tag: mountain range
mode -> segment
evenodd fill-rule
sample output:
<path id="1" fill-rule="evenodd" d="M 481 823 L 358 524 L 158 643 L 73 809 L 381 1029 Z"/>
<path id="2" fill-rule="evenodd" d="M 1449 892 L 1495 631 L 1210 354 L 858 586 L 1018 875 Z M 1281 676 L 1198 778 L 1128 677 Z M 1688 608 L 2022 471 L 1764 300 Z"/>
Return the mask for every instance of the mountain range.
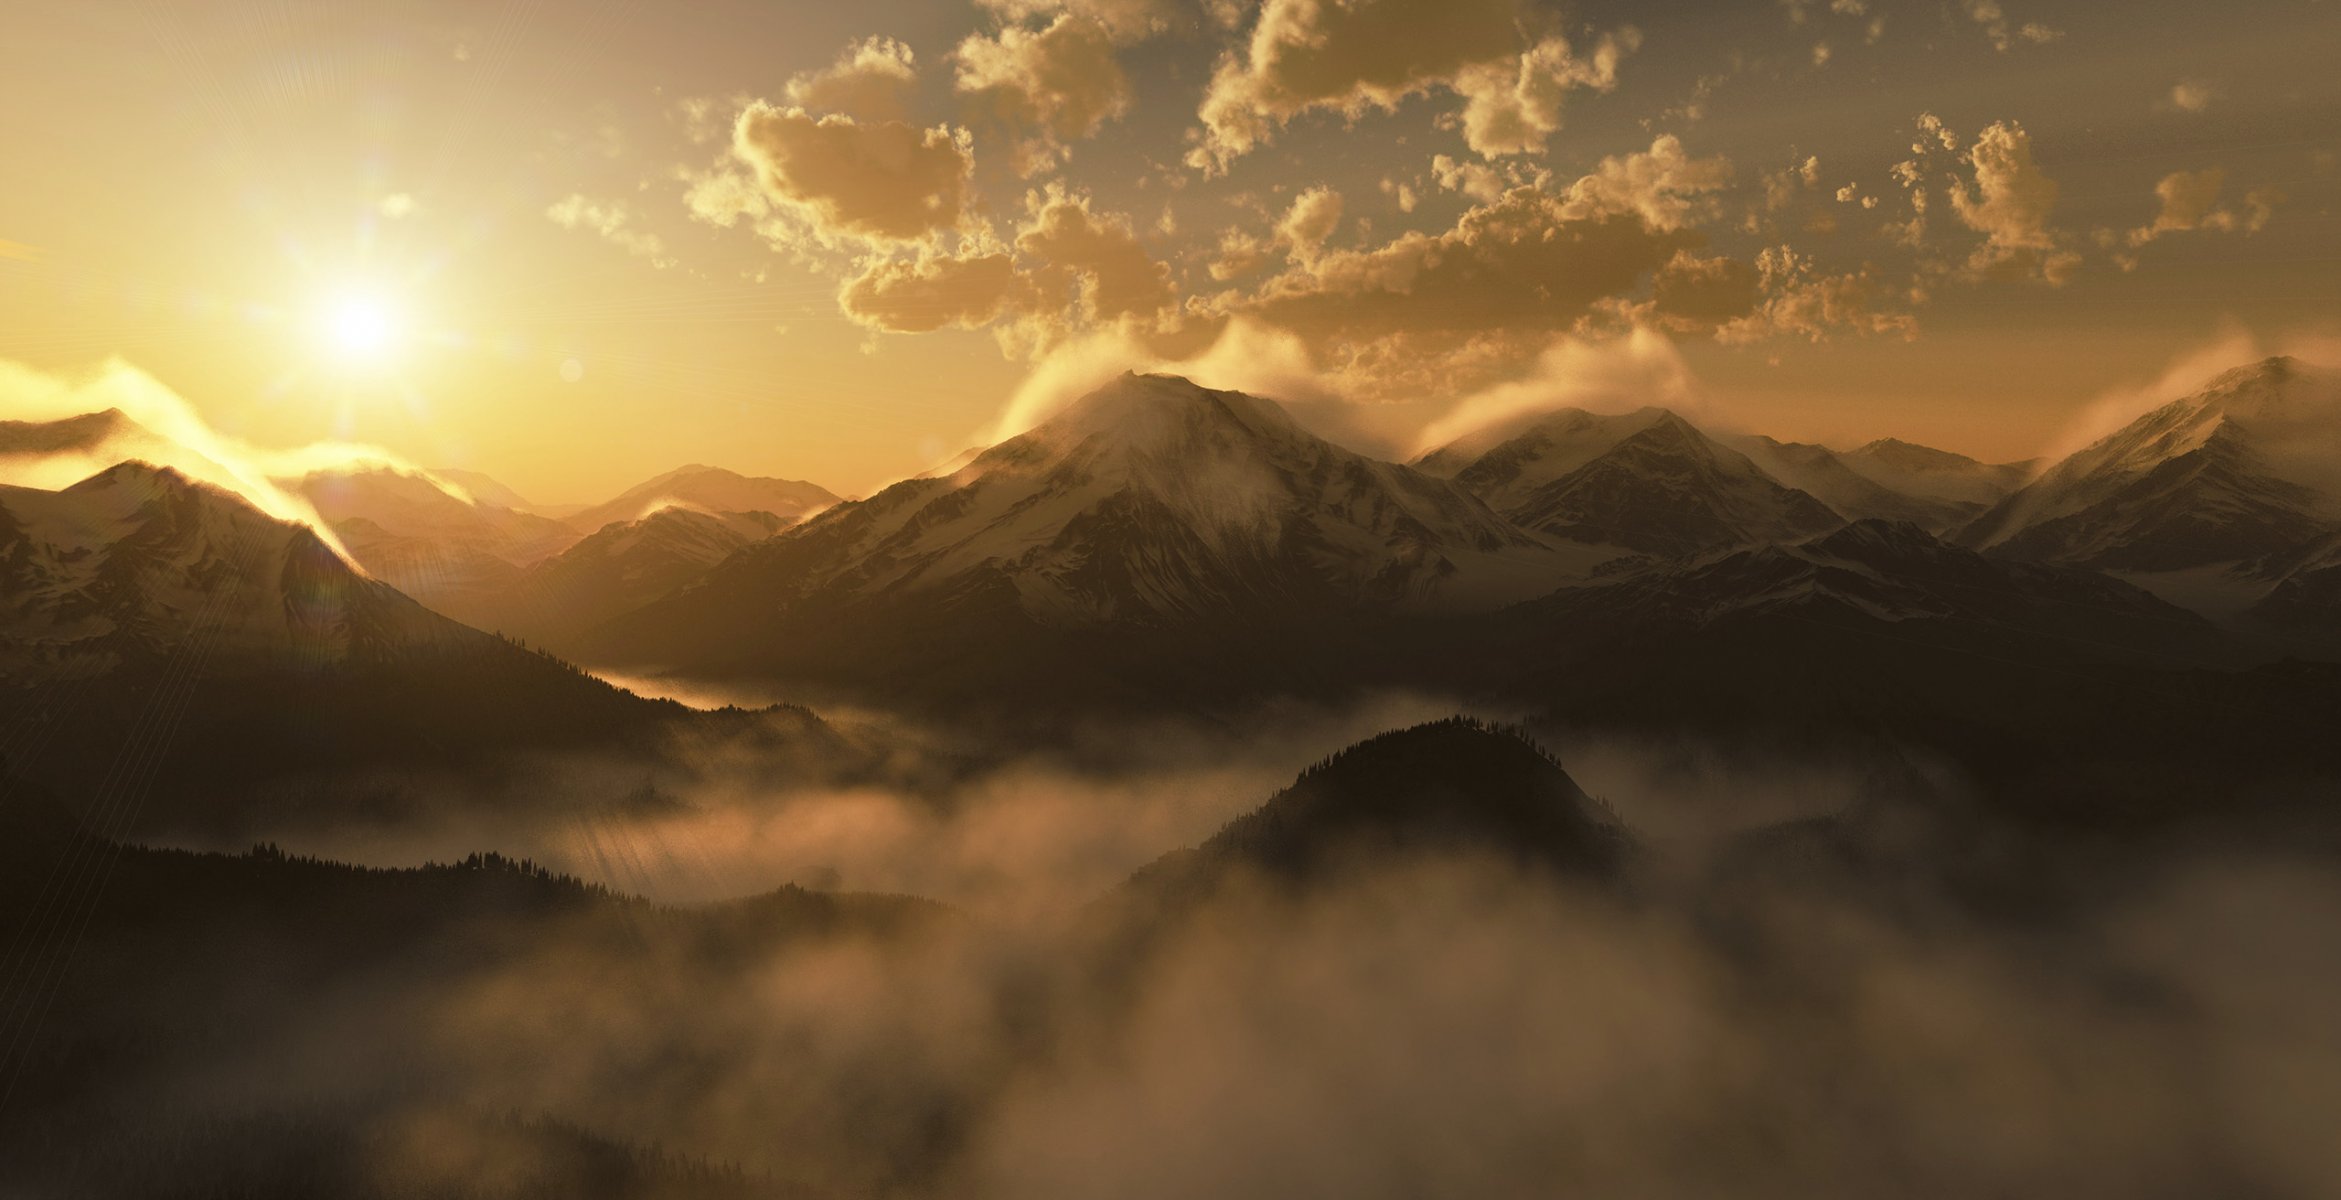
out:
<path id="1" fill-rule="evenodd" d="M 2312 696 L 2322 677 L 2243 672 L 2276 654 L 2328 654 L 2341 623 L 2341 501 L 2319 468 L 2341 416 L 2334 375 L 2275 358 L 2232 371 L 2044 469 L 1988 464 L 1887 439 L 1847 451 L 1707 432 L 1667 410 L 1550 413 L 1471 434 L 1405 465 L 1370 458 L 1316 437 L 1271 401 L 1164 376 L 1127 375 L 950 469 L 844 502 L 815 487 L 685 467 L 567 521 L 483 501 L 495 488 L 374 467 L 313 474 L 297 483 L 374 579 L 349 571 L 319 542 L 171 474 L 121 467 L 53 493 L 15 489 L 8 503 L 13 669 L 52 677 L 134 654 L 144 634 L 330 661 L 401 640 L 486 646 L 400 596 L 597 664 L 700 678 L 752 678 L 807 698 L 905 703 L 959 717 L 1169 706 L 1429 686 L 1655 728 L 1685 714 L 1753 736 L 1794 722 L 1991 743 L 1998 762 L 2017 756 L 1989 696 L 2021 675 L 2065 699 L 2206 670 L 2230 686 Z M 248 576 L 229 548 L 243 527 L 271 529 L 273 593 L 229 607 L 199 581 Z M 12 426 L 0 443 L 36 451 L 124 435 L 116 417 L 76 426 Z M 351 597 L 322 625 L 296 599 L 313 593 Z M 2221 609 L 2189 604 L 2206 578 L 2241 597 Z"/>

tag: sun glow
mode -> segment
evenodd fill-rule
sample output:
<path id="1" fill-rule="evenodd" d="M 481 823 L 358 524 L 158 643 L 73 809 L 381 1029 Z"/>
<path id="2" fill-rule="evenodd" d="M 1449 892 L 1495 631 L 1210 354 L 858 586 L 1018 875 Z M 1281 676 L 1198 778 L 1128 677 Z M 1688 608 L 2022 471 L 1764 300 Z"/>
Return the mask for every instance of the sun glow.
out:
<path id="1" fill-rule="evenodd" d="M 347 293 L 336 298 L 324 309 L 319 329 L 327 346 L 337 357 L 349 362 L 368 363 L 382 361 L 401 340 L 402 328 L 398 312 L 379 296 L 363 293 Z"/>

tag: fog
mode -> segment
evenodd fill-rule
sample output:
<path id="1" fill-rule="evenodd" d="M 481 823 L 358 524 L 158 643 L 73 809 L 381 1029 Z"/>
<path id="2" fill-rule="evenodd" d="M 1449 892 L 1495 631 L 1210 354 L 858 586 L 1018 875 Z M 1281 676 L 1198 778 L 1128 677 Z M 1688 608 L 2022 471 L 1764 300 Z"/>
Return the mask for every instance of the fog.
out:
<path id="1" fill-rule="evenodd" d="M 1369 859 L 1306 886 L 1237 873 L 1192 902 L 1150 903 L 1124 885 L 1133 870 L 1261 804 L 1311 762 L 1374 733 L 1454 711 L 1451 699 L 1395 694 L 1340 708 L 1265 706 L 1231 720 L 1100 724 L 1012 753 L 886 713 L 835 715 L 841 744 L 892 748 L 860 783 L 776 782 L 753 737 L 694 741 L 656 765 L 576 758 L 511 771 L 552 793 L 606 794 L 655 772 L 656 804 L 587 804 L 554 820 L 446 820 L 428 831 L 313 827 L 285 833 L 288 851 L 395 866 L 492 846 L 654 901 L 451 914 L 447 928 L 327 973 L 296 930 L 213 956 L 241 964 L 203 1038 L 104 1084 L 127 1146 L 161 1145 L 225 1179 L 287 1137 L 385 1196 L 566 1194 L 574 1177 L 611 1196 L 1189 1197 L 1500 1195 L 2330 1195 L 2341 1183 L 2327 1118 L 2340 1108 L 2341 882 L 2318 857 L 2152 849 L 2112 856 L 2047 847 L 2010 859 L 1951 820 L 1869 825 L 1857 814 L 1958 800 L 1956 781 L 1924 764 L 1816 760 L 1749 750 L 1536 730 L 1576 780 L 1632 825 L 1644 852 L 1623 886 L 1568 879 L 1466 854 Z M 578 1148 L 607 1143 L 670 1171 L 638 1180 Z M 1760 832 L 1847 813 L 1840 844 Z M 116 987 L 132 1013 L 151 995 L 211 1012 L 204 991 Z"/>
<path id="2" fill-rule="evenodd" d="M 1310 893 L 1238 886 L 1169 925 L 1135 962 L 1110 954 L 1111 928 L 949 917 L 905 932 L 818 937 L 721 965 L 656 936 L 613 947 L 603 931 L 533 930 L 528 949 L 473 973 L 316 997 L 263 1050 L 171 1083 L 179 1105 L 358 1107 L 381 1178 L 459 1183 L 487 1194 L 537 1177 L 532 1148 L 481 1114 L 530 1114 L 742 1169 L 793 1194 L 1017 1197 L 2025 1194 L 2148 1196 L 2331 1194 L 2341 1175 L 2324 1120 L 2341 1100 L 2341 1040 L 2326 1017 L 2341 998 L 2341 889 L 2327 872 L 2270 862 L 2194 864 L 2052 931 L 1994 928 L 1945 909 L 1896 913 L 1860 894 L 1784 885 L 1735 895 L 1729 938 L 1689 893 L 1620 900 L 1471 859 L 1382 863 Z"/>

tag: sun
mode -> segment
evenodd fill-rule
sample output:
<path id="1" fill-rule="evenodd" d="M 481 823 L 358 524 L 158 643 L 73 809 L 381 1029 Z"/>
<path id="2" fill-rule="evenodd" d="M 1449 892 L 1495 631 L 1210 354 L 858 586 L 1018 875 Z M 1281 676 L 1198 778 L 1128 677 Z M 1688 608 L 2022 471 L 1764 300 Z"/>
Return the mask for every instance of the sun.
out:
<path id="1" fill-rule="evenodd" d="M 363 292 L 347 292 L 332 298 L 323 309 L 319 323 L 319 331 L 327 349 L 343 361 L 361 364 L 382 362 L 395 350 L 403 332 L 400 316 L 396 309 L 379 295 Z"/>

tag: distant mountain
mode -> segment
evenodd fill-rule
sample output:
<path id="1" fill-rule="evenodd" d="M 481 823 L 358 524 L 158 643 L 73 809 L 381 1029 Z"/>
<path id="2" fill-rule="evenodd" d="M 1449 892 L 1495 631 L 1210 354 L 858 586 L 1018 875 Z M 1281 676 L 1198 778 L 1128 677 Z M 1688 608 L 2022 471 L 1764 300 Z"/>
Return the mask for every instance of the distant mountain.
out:
<path id="1" fill-rule="evenodd" d="M 1965 523 L 2023 483 L 2025 465 L 1989 466 L 1963 456 L 1889 439 L 1872 442 L 1848 452 L 1807 443 L 1788 443 L 1755 434 L 1727 439 L 1730 445 L 1748 455 L 1767 474 L 1818 499 L 1846 518 L 1907 521 L 1939 534 Z"/>
<path id="2" fill-rule="evenodd" d="M 66 794 L 136 816 L 131 829 L 235 827 L 267 802 L 262 784 L 383 766 L 410 771 L 449 770 L 530 748 L 651 744 L 659 727 L 686 714 L 678 705 L 635 698 L 555 661 L 448 620 L 346 565 L 308 528 L 271 519 L 229 493 L 191 482 L 172 470 L 121 464 L 59 492 L 0 488 L 0 725 L 16 768 Z M 318 804 L 356 804 L 352 795 L 326 793 Z"/>
<path id="3" fill-rule="evenodd" d="M 1313 766 L 1260 807 L 1236 819 L 1198 846 L 1167 855 L 1137 872 L 1127 889 L 1139 897 L 1174 900 L 1194 897 L 1240 874 L 1299 884 L 1345 867 L 1384 866 L 1391 858 L 1466 855 L 1499 859 L 1588 879 L 1615 880 L 1627 867 L 1633 837 L 1606 806 L 1585 793 L 1555 761 L 1516 732 L 1465 718 L 1452 718 L 1375 736 Z"/>
<path id="4" fill-rule="evenodd" d="M 712 514 L 684 508 L 664 508 L 633 522 L 613 522 L 571 547 L 532 566 L 503 583 L 496 597 L 481 606 L 475 623 L 554 648 L 565 648 L 579 633 L 678 591 L 743 547 L 777 533 L 791 522 L 767 512 Z"/>
<path id="5" fill-rule="evenodd" d="M 693 464 L 664 474 L 626 491 L 610 501 L 571 514 L 565 519 L 578 533 L 595 533 L 611 523 L 636 521 L 664 508 L 679 507 L 717 514 L 765 512 L 792 524 L 838 503 L 839 497 L 816 484 L 783 479 L 745 476 L 725 469 Z"/>
<path id="6" fill-rule="evenodd" d="M 453 468 L 432 468 L 430 473 L 465 490 L 478 503 L 520 512 L 532 512 L 538 507 L 518 492 L 497 480 L 480 472 Z"/>
<path id="7" fill-rule="evenodd" d="M 1900 494 L 1935 503 L 1975 506 L 1978 510 L 2001 499 L 2023 485 L 2041 465 L 2035 460 L 1990 465 L 1966 456 L 1885 437 L 1839 455 L 1842 462 L 1867 479 Z"/>
<path id="8" fill-rule="evenodd" d="M 2252 560 L 2293 551 L 2341 527 L 2341 378 L 2280 357 L 2224 373 L 2194 395 L 2164 405 L 2053 466 L 1959 531 L 1959 541 L 2000 555 L 2142 572 L 2160 572 Z"/>
<path id="9" fill-rule="evenodd" d="M 1610 555 L 1562 545 L 1513 527 L 1462 487 L 1408 468 L 1369 459 L 1309 435 L 1273 402 L 1164 377 L 1131 375 L 1103 387 L 1027 433 L 992 447 L 950 475 L 908 480 L 743 550 L 688 590 L 607 625 L 587 640 L 595 660 L 860 682 L 877 680 L 978 689 L 1006 678 L 1039 687 L 1084 675 L 1142 691 L 1161 685 L 1165 672 L 1196 680 L 1230 658 L 1261 671 L 1354 622 L 1397 614 L 1482 611 L 1544 591 Z"/>
<path id="10" fill-rule="evenodd" d="M 491 599 L 518 580 L 521 570 L 575 543 L 579 535 L 565 523 L 460 494 L 429 474 L 370 465 L 314 472 L 291 483 L 330 524 L 351 555 L 371 574 L 435 610 L 468 622 L 477 620 Z"/>
<path id="11" fill-rule="evenodd" d="M 1508 429 L 1490 445 L 1483 435 L 1434 450 L 1416 462 L 1423 471 L 1456 481 L 1517 525 L 1565 540 L 1668 555 L 1806 536 L 1843 525 L 1843 518 L 1814 496 L 1782 484 L 1740 451 L 1720 443 L 1670 411 L 1652 408 L 1615 417 L 1566 409 Z"/>

